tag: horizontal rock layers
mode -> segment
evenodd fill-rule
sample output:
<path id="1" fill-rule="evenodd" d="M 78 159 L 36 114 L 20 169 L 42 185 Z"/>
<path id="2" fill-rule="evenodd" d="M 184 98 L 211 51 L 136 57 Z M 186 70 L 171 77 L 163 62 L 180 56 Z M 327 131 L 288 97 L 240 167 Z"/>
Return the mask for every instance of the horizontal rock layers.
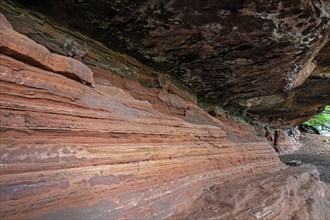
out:
<path id="1" fill-rule="evenodd" d="M 7 1 L 0 1 L 0 9 L 12 24 L 7 22 L 4 16 L 0 16 L 1 37 L 0 42 L 0 157 L 0 219 L 164 219 L 189 208 L 200 196 L 204 189 L 209 189 L 213 185 L 223 183 L 231 184 L 235 181 L 256 175 L 277 175 L 279 171 L 286 168 L 279 160 L 278 155 L 262 136 L 258 136 L 247 124 L 228 120 L 221 112 L 211 110 L 207 113 L 197 106 L 196 96 L 190 93 L 186 87 L 177 83 L 170 77 L 164 76 L 127 56 L 116 53 L 83 35 L 55 25 L 39 14 L 21 9 Z M 291 175 L 310 172 L 307 168 L 293 172 L 284 171 Z M 254 213 L 262 217 L 266 213 L 258 211 Z M 285 177 L 279 184 L 287 185 Z M 319 186 L 315 180 L 315 187 L 321 190 L 323 186 Z M 308 198 L 318 198 L 313 194 L 308 194 Z M 54 65 L 52 57 L 60 61 Z M 290 177 L 288 183 L 296 183 Z M 309 177 L 317 175 L 303 174 Z"/>
<path id="2" fill-rule="evenodd" d="M 263 138 L 257 136 L 247 125 L 226 120 L 221 121 L 212 117 L 194 104 L 185 100 L 163 88 L 155 89 L 144 88 L 134 81 L 111 76 L 111 72 L 95 67 L 88 67 L 78 61 L 74 61 L 80 68 L 74 68 L 74 76 L 82 76 L 86 70 L 93 71 L 95 88 L 55 71 L 58 65 L 52 67 L 52 60 L 44 58 L 44 47 L 13 30 L 1 17 L 0 89 L 1 93 L 0 106 L 1 140 L 0 168 L 1 176 L 1 210 L 0 215 L 1 219 L 39 218 L 46 219 L 79 219 L 83 218 L 96 219 L 130 219 L 165 218 L 182 209 L 201 193 L 203 188 L 214 184 L 266 171 L 276 171 L 285 167 L 279 160 L 275 151 Z M 66 64 L 72 62 L 71 58 L 56 55 Z M 24 39 L 24 44 L 11 42 L 19 39 Z M 11 40 L 6 36 L 7 32 L 12 36 Z"/>
<path id="3" fill-rule="evenodd" d="M 319 181 L 319 177 L 315 167 L 310 165 L 305 165 L 301 167 L 291 167 L 285 170 L 270 174 L 263 174 L 239 180 L 234 183 L 230 183 L 219 185 L 215 185 L 206 189 L 202 195 L 195 201 L 193 205 L 186 210 L 171 217 L 171 219 L 260 219 L 264 220 L 279 219 L 330 219 L 330 213 L 329 209 L 330 205 L 330 188 L 324 183 Z"/>
<path id="4" fill-rule="evenodd" d="M 266 2 L 262 0 L 235 0 L 209 1 L 192 0 L 188 2 L 180 0 L 163 1 L 155 0 L 133 1 L 109 1 L 98 4 L 97 0 L 82 1 L 63 0 L 60 5 L 57 1 L 45 0 L 41 3 L 37 0 L 15 0 L 13 5 L 20 3 L 30 9 L 73 29 L 81 32 L 117 51 L 131 55 L 143 63 L 176 79 L 193 91 L 201 102 L 211 105 L 219 105 L 231 111 L 238 109 L 240 112 L 272 126 L 290 127 L 300 123 L 321 111 L 323 106 L 330 104 L 329 40 L 330 26 L 330 4 L 328 0 L 278 0 Z M 71 56 L 80 56 L 86 53 L 85 48 L 69 42 L 65 46 L 65 53 Z M 37 27 L 32 27 L 33 31 L 23 28 L 23 32 L 28 32 L 34 39 L 49 38 L 49 35 L 43 36 L 40 31 L 35 31 Z M 16 23 L 28 17 L 12 19 Z M 8 4 L 4 4 L 3 11 L 7 11 Z M 42 18 L 35 22 L 45 23 Z"/>
<path id="5" fill-rule="evenodd" d="M 18 33 L 13 30 L 11 26 L 3 22 L 0 35 L 1 40 L 0 45 L 1 51 L 14 57 L 18 57 L 18 59 L 27 60 L 30 62 L 49 70 L 60 73 L 65 74 L 72 78 L 77 78 L 92 85 L 94 84 L 92 73 L 90 69 L 76 60 L 71 58 L 65 57 L 55 54 L 50 53 L 48 49 L 45 47 L 36 43 L 24 35 Z"/>

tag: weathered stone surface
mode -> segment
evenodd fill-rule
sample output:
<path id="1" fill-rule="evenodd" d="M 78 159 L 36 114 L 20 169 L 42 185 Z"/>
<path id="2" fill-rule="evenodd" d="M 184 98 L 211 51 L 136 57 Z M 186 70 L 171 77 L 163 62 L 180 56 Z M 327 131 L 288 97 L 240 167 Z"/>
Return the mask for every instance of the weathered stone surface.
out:
<path id="1" fill-rule="evenodd" d="M 301 219 L 309 219 L 313 220 L 326 219 L 330 219 L 330 187 L 324 183 L 319 181 L 319 176 L 315 167 L 311 165 L 305 165 L 300 167 L 292 167 L 285 170 L 269 174 L 263 174 L 241 180 L 235 181 L 235 183 L 227 183 L 220 185 L 216 185 L 206 189 L 202 195 L 186 210 L 171 217 L 171 219 L 260 219 L 264 220 Z"/>
<path id="2" fill-rule="evenodd" d="M 1 30 L 6 28 L 13 29 L 11 24 L 7 21 L 7 19 L 4 15 L 0 13 L 0 28 Z"/>
<path id="3" fill-rule="evenodd" d="M 175 78 L 195 92 L 199 101 L 220 105 L 229 109 L 239 109 L 242 113 L 272 125 L 290 126 L 295 125 L 317 113 L 326 104 L 330 104 L 329 71 L 329 47 L 325 45 L 324 52 L 319 52 L 325 44 L 329 44 L 329 2 L 325 0 L 303 0 L 291 1 L 285 0 L 267 1 L 256 0 L 208 1 L 192 0 L 188 2 L 180 0 L 163 1 L 155 0 L 133 1 L 79 1 L 63 0 L 60 5 L 55 1 L 18 1 L 25 6 L 41 13 L 71 28 L 78 30 L 103 43 L 112 49 L 129 54 L 146 64 Z M 40 29 L 32 27 L 35 31 L 29 33 L 35 39 L 48 38 L 41 35 Z M 84 54 L 85 49 L 77 49 Z M 71 56 L 72 52 L 63 51 Z M 313 92 L 309 94 L 311 84 Z M 25 28 L 22 32 L 29 32 Z M 132 75 L 126 72 L 127 77 Z"/>
<path id="4" fill-rule="evenodd" d="M 300 166 L 301 165 L 301 161 L 299 160 L 291 160 L 285 163 L 288 165 L 291 166 Z"/>
<path id="5" fill-rule="evenodd" d="M 280 154 L 285 154 L 292 153 L 295 151 L 299 150 L 299 149 L 301 146 L 297 139 L 295 139 L 292 135 L 290 136 L 287 132 L 278 130 L 279 131 L 275 131 L 275 135 L 274 146 Z"/>
<path id="6" fill-rule="evenodd" d="M 84 83 L 88 83 L 93 86 L 94 84 L 92 71 L 88 67 L 74 59 L 55 54 L 50 53 L 48 49 L 42 45 L 38 44 L 24 35 L 20 34 L 13 30 L 11 26 L 9 26 L 7 21 L 4 21 L 2 13 L 1 15 L 2 19 L 0 21 L 0 40 L 1 38 L 0 45 L 1 52 L 8 54 L 20 60 L 31 62 L 46 69 L 56 72 L 68 75 L 70 77 L 80 80 Z"/>
<path id="7" fill-rule="evenodd" d="M 13 45 L 11 50 L 16 53 L 9 53 L 5 46 L 0 48 L 0 175 L 0 219 L 36 218 L 40 219 L 164 219 L 190 206 L 192 202 L 200 196 L 203 190 L 217 184 L 267 172 L 273 173 L 287 167 L 281 163 L 276 152 L 267 142 L 264 137 L 259 136 L 245 123 L 232 121 L 217 113 L 215 118 L 196 106 L 194 96 L 185 90 L 180 90 L 180 85 L 168 81 L 135 60 L 113 52 L 102 45 L 78 34 L 72 34 L 71 40 L 65 40 L 65 35 L 73 33 L 66 29 L 62 29 L 43 23 L 30 13 L 16 11 L 10 4 L 0 9 L 6 11 L 13 23 L 13 36 L 20 36 L 16 30 L 39 39 L 38 44 L 30 39 L 26 41 L 27 49 L 40 44 L 53 48 L 51 52 L 65 53 L 77 53 L 82 61 L 89 63 L 95 87 L 90 87 L 44 67 L 30 59 L 20 59 L 32 55 L 24 53 L 30 50 L 17 50 Z M 151 85 L 160 85 L 150 88 L 141 86 L 138 81 Z M 78 47 L 74 42 L 86 41 L 85 46 Z M 130 79 L 118 76 L 120 73 L 130 75 Z M 8 23 L 3 22 L 8 29 Z M 65 41 L 70 44 L 65 47 Z M 315 187 L 321 190 L 321 185 Z"/>
<path id="8" fill-rule="evenodd" d="M 123 79 L 108 72 L 94 67 L 95 89 L 54 72 L 46 70 L 31 60 L 18 61 L 17 54 L 3 54 L 1 47 L 0 60 L 0 93 L 1 152 L 0 157 L 1 188 L 0 215 L 3 219 L 38 218 L 104 218 L 136 218 L 140 219 L 153 218 L 164 218 L 187 206 L 191 200 L 201 193 L 202 189 L 212 184 L 269 170 L 276 171 L 286 167 L 280 161 L 276 153 L 266 141 L 245 125 L 237 122 L 220 121 L 205 112 L 194 104 L 161 88 L 143 88 L 135 81 Z M 247 142 L 239 141 L 238 136 L 253 136 L 253 140 Z M 12 49 L 24 57 L 27 50 L 18 50 Z M 30 40 L 26 42 L 27 49 L 36 44 Z M 106 84 L 110 82 L 118 87 Z M 228 137 L 229 133 L 237 136 Z M 12 36 L 17 36 L 15 31 Z M 242 125 L 245 129 L 241 132 Z"/>

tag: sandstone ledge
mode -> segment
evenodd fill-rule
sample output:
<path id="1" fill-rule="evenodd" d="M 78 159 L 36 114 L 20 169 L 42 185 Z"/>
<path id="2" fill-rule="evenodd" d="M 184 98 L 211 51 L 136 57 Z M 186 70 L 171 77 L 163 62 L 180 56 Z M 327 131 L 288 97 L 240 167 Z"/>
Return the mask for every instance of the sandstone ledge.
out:
<path id="1" fill-rule="evenodd" d="M 93 88 L 43 68 L 32 59 L 18 60 L 21 56 L 35 57 L 34 53 L 26 55 L 30 50 L 21 49 L 12 53 L 0 54 L 0 80 L 1 164 L 0 170 L 1 176 L 1 210 L 0 217 L 6 219 L 35 218 L 127 218 L 125 219 L 165 218 L 186 206 L 192 198 L 200 194 L 202 189 L 210 185 L 269 170 L 275 171 L 284 168 L 273 148 L 263 138 L 253 138 L 248 141 L 239 141 L 245 136 L 256 137 L 255 132 L 243 124 L 219 120 L 210 116 L 194 104 L 162 89 L 149 89 L 141 87 L 137 82 L 114 78 L 110 82 L 119 86 L 108 85 L 110 72 L 94 68 L 95 75 L 98 83 Z M 37 44 L 29 39 L 25 41 L 24 49 Z M 230 140 L 226 133 L 237 135 Z M 13 36 L 22 36 L 11 30 Z"/>
<path id="2" fill-rule="evenodd" d="M 47 48 L 35 42 L 24 35 L 17 32 L 13 30 L 11 26 L 9 26 L 7 21 L 4 19 L 2 14 L 0 13 L 1 18 L 0 23 L 0 52 L 8 54 L 20 60 L 31 63 L 51 71 L 63 74 L 75 79 L 93 86 L 94 85 L 93 76 L 93 72 L 85 65 L 78 61 L 74 59 L 56 54 L 51 53 Z"/>
<path id="3" fill-rule="evenodd" d="M 93 67 L 95 88 L 82 84 L 43 66 L 31 59 L 21 59 L 28 50 L 18 50 L 11 54 L 6 50 L 0 56 L 0 121 L 1 125 L 0 182 L 1 193 L 0 208 L 0 218 L 5 219 L 37 218 L 44 219 L 64 218 L 77 219 L 85 218 L 108 219 L 164 219 L 186 208 L 201 195 L 202 191 L 214 185 L 266 172 L 275 172 L 287 167 L 280 162 L 276 152 L 263 137 L 259 137 L 249 126 L 243 123 L 230 121 L 223 117 L 219 119 L 212 117 L 194 104 L 162 88 L 145 88 L 135 81 L 113 76 L 110 71 Z M 27 48 L 37 44 L 29 38 L 26 42 Z M 12 30 L 14 36 L 18 33 Z"/>

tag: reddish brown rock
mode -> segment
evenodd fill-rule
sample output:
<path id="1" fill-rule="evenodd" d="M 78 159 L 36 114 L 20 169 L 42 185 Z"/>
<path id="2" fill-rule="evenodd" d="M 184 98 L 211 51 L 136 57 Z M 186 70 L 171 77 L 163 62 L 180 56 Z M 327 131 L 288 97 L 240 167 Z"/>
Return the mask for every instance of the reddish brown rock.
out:
<path id="1" fill-rule="evenodd" d="M 283 171 L 258 175 L 222 185 L 215 185 L 209 188 L 205 189 L 203 194 L 187 209 L 171 217 L 171 219 L 252 219 L 272 220 L 293 219 L 309 219 L 313 220 L 326 219 L 330 219 L 330 214 L 329 210 L 330 204 L 330 187 L 324 183 L 319 181 L 319 176 L 315 167 L 310 165 L 306 165 L 301 167 L 291 167 Z"/>
<path id="2" fill-rule="evenodd" d="M 285 154 L 292 153 L 300 149 L 301 145 L 294 137 L 288 135 L 286 132 L 278 130 L 279 131 L 275 131 L 275 135 L 274 146 L 279 153 L 281 154 Z"/>
<path id="3" fill-rule="evenodd" d="M 16 40 L 8 39 L 1 43 L 0 54 L 0 150 L 0 194 L 0 219 L 40 218 L 38 219 L 148 219 L 153 218 L 164 219 L 190 206 L 192 201 L 198 198 L 204 190 L 213 185 L 262 173 L 279 171 L 288 167 L 281 163 L 276 152 L 263 137 L 258 137 L 251 127 L 244 123 L 232 121 L 218 115 L 218 119 L 209 115 L 192 102 L 183 99 L 185 91 L 180 97 L 172 92 L 180 87 L 163 84 L 163 88 L 144 88 L 136 81 L 114 75 L 110 70 L 97 67 L 90 67 L 93 71 L 94 88 L 76 81 L 43 66 L 41 57 L 28 49 L 36 47 L 42 51 L 40 45 L 12 30 L 12 34 L 26 40 L 20 51 L 9 43 Z M 118 57 L 109 52 L 113 64 L 121 70 L 129 73 L 142 72 L 149 76 L 154 74 L 137 62 L 135 67 L 124 65 L 131 62 L 130 58 Z M 103 48 L 103 55 L 109 51 L 94 42 L 97 49 Z M 71 61 L 69 57 L 63 57 L 63 62 Z M 144 75 L 145 82 L 154 82 Z M 74 61 L 82 66 L 79 61 Z"/>
<path id="4" fill-rule="evenodd" d="M 9 23 L 4 15 L 0 13 L 0 28 L 1 30 L 6 28 L 11 29 L 13 29 L 11 24 Z"/>
<path id="5" fill-rule="evenodd" d="M 276 0 L 272 1 L 256 0 L 243 0 L 209 1 L 193 0 L 186 1 L 180 0 L 163 1 L 157 0 L 127 1 L 107 1 L 100 5 L 97 0 L 83 1 L 62 0 L 60 5 L 57 1 L 45 0 L 41 3 L 37 0 L 3 0 L 0 10 L 8 16 L 17 30 L 28 35 L 35 40 L 53 51 L 70 56 L 78 55 L 84 61 L 106 69 L 125 77 L 138 79 L 142 82 L 149 71 L 137 72 L 139 64 L 132 59 L 121 65 L 115 64 L 113 57 L 120 58 L 116 55 L 110 58 L 85 46 L 82 36 L 75 33 L 64 36 L 61 32 L 69 33 L 64 27 L 81 32 L 105 45 L 115 51 L 127 54 L 165 75 L 175 79 L 195 94 L 199 103 L 205 106 L 218 105 L 230 111 L 238 111 L 256 120 L 275 127 L 290 127 L 298 124 L 320 112 L 323 106 L 330 104 L 330 91 L 329 64 L 330 5 L 328 0 Z M 162 83 L 157 76 L 143 85 L 155 87 Z M 49 30 L 49 26 L 56 26 L 56 31 Z M 133 71 L 128 71 L 130 64 Z M 27 12 L 26 8 L 32 11 Z"/>
<path id="6" fill-rule="evenodd" d="M 93 86 L 94 84 L 92 71 L 88 67 L 74 59 L 50 53 L 48 49 L 42 45 L 38 44 L 24 35 L 18 33 L 8 26 L 8 22 L 7 22 L 2 18 L 0 21 L 1 30 L 0 35 L 0 46 L 1 52 L 8 54 L 20 60 L 33 63 L 36 65 L 51 71 L 60 73 L 68 76 L 72 78 L 80 80 L 85 83 L 88 83 Z"/>
<path id="7" fill-rule="evenodd" d="M 0 104 L 1 140 L 1 203 L 1 218 L 30 218 L 34 217 L 57 218 L 78 218 L 83 214 L 85 218 L 148 218 L 152 217 L 165 218 L 188 204 L 204 187 L 238 177 L 242 177 L 261 172 L 266 169 L 277 170 L 285 167 L 279 160 L 275 152 L 266 142 L 259 140 L 247 143 L 234 143 L 227 137 L 226 124 L 212 117 L 193 104 L 162 89 L 146 89 L 131 81 L 123 84 L 130 90 L 97 83 L 94 89 L 56 73 L 44 69 L 34 61 L 40 58 L 38 53 L 30 54 L 28 48 L 43 48 L 30 40 L 25 40 L 21 50 L 15 50 L 14 44 L 5 43 L 11 39 L 2 42 L 2 51 L 8 52 L 7 47 L 16 53 L 1 54 L 0 76 L 1 96 Z M 16 59 L 21 56 L 32 57 L 22 62 Z M 12 35 L 26 38 L 12 30 Z M 102 77 L 95 68 L 97 77 Z M 251 135 L 255 135 L 252 130 L 247 130 Z M 102 82 L 108 81 L 104 75 Z M 230 126 L 241 126 L 235 123 Z"/>

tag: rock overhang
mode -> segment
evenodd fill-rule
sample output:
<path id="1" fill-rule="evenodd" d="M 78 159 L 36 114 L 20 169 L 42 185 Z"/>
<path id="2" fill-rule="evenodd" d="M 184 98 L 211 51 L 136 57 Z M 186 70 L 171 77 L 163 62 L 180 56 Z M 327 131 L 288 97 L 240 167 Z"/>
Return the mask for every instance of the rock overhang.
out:
<path id="1" fill-rule="evenodd" d="M 291 216 L 304 219 L 306 215 L 328 220 L 327 186 L 319 182 L 318 175 L 313 167 L 300 167 L 289 169 L 281 163 L 276 152 L 266 140 L 261 130 L 259 136 L 252 127 L 240 121 L 234 121 L 211 109 L 212 105 L 206 102 L 205 108 L 209 110 L 209 115 L 195 104 L 194 97 L 182 90 L 167 77 L 153 73 L 151 69 L 128 56 L 117 53 L 81 34 L 53 22 L 46 16 L 24 9 L 9 1 L 0 1 L 0 12 L 6 15 L 0 17 L 1 40 L 0 55 L 0 86 L 1 100 L 0 105 L 1 143 L 0 164 L 1 182 L 0 216 L 4 218 L 56 218 L 60 219 L 91 218 L 105 219 L 122 218 L 148 219 L 153 218 L 165 219 L 195 203 L 203 191 L 213 191 L 215 185 L 229 182 L 221 186 L 221 191 L 230 195 L 239 188 L 244 189 L 239 194 L 244 196 L 244 190 L 250 195 L 263 193 L 266 204 L 258 203 L 265 212 L 258 209 L 247 209 L 244 204 L 242 216 L 268 217 Z M 326 51 L 324 46 L 319 54 L 318 72 L 294 89 L 294 93 L 240 99 L 239 104 L 247 107 L 257 115 L 286 116 L 274 108 L 286 102 L 286 108 L 296 108 L 298 112 L 310 110 L 313 115 L 316 100 L 320 107 L 327 101 L 327 95 L 319 96 L 319 92 L 329 89 L 325 76 L 327 72 Z M 85 68 L 58 69 L 61 65 L 53 66 L 52 59 L 44 60 L 45 55 L 51 57 L 55 55 L 66 64 L 72 61 Z M 273 198 L 279 198 L 278 192 L 283 192 L 287 209 L 277 208 Z M 266 191 L 259 183 L 261 178 L 273 185 L 279 180 L 279 188 Z M 94 87 L 84 83 L 83 77 L 86 69 L 91 69 Z M 286 111 L 287 123 L 300 120 L 295 111 Z M 3 30 L 13 27 L 12 38 L 3 39 Z M 246 180 L 251 186 L 251 176 L 256 176 L 258 184 L 246 190 Z M 25 38 L 26 45 L 18 44 L 14 48 L 12 42 Z M 154 85 L 159 88 L 140 86 L 148 80 Z M 231 187 L 239 179 L 243 181 L 243 188 L 238 185 Z M 275 212 L 269 212 L 269 200 L 274 201 L 271 208 Z M 272 106 L 274 110 L 262 109 L 265 105 Z M 305 66 L 307 70 L 314 69 L 313 64 Z M 294 195 L 297 202 L 292 205 Z M 228 101 L 228 106 L 235 106 Z M 296 186 L 288 193 L 291 186 Z"/>
<path id="2" fill-rule="evenodd" d="M 27 7 L 43 14 L 73 29 L 81 32 L 105 44 L 110 48 L 129 55 L 149 66 L 176 79 L 189 88 L 197 95 L 199 102 L 222 106 L 228 109 L 235 109 L 260 121 L 274 125 L 291 126 L 309 118 L 330 102 L 329 69 L 329 2 L 320 0 L 282 1 L 239 0 L 231 1 L 206 1 L 192 0 L 188 2 L 179 0 L 165 1 L 154 0 L 136 1 L 63 1 L 59 4 L 53 1 L 31 1 L 18 1 Z"/>

